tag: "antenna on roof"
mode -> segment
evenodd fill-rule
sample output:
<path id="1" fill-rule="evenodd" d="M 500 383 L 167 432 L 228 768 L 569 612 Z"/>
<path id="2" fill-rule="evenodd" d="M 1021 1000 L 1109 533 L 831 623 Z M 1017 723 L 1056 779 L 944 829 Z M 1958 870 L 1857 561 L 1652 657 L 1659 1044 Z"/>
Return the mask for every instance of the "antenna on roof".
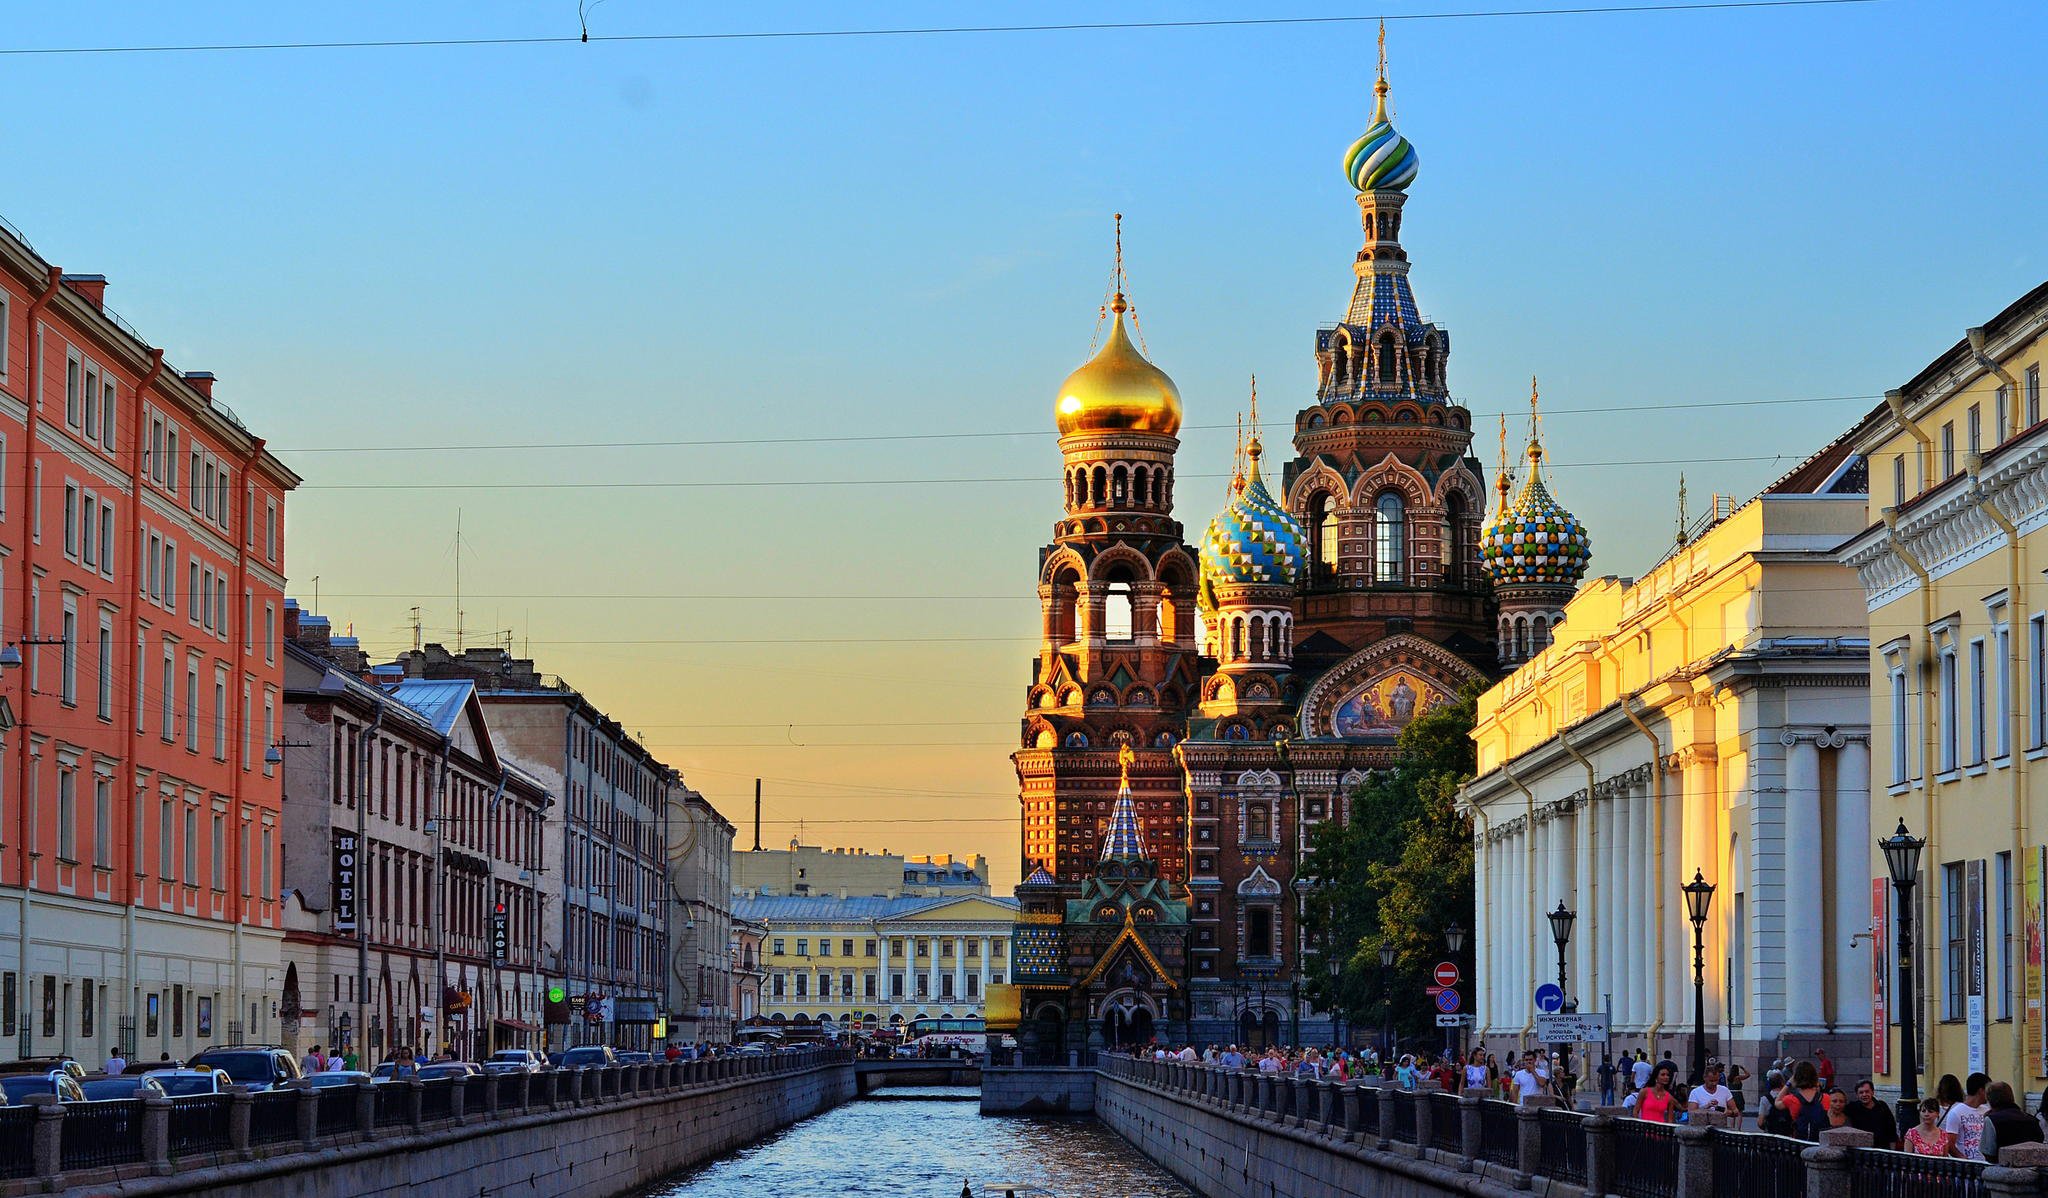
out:
<path id="1" fill-rule="evenodd" d="M 455 628 L 456 651 L 459 655 L 463 651 L 464 629 L 464 613 L 461 597 L 462 518 L 462 509 L 458 507 L 455 537 L 455 585 L 454 596 L 457 607 L 457 618 Z"/>
<path id="2" fill-rule="evenodd" d="M 413 634 L 413 648 L 416 653 L 423 649 L 423 633 L 422 610 L 421 606 L 415 605 L 410 608 L 410 621 Z"/>

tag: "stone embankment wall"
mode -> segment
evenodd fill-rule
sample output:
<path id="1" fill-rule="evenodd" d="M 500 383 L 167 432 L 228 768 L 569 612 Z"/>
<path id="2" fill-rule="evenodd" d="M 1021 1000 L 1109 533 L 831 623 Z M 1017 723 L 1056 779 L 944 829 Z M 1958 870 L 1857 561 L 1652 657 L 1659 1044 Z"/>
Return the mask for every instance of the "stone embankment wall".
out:
<path id="1" fill-rule="evenodd" d="M 836 1059 L 802 1068 L 757 1076 L 707 1077 L 682 1086 L 627 1092 L 595 1088 L 596 1101 L 554 1099 L 523 1109 L 494 1111 L 490 1117 L 376 1129 L 376 1138 L 324 1137 L 313 1151 L 296 1150 L 245 1160 L 219 1160 L 196 1167 L 93 1181 L 82 1175 L 66 1179 L 64 1194 L 178 1198 L 437 1198 L 444 1195 L 488 1195 L 492 1198 L 611 1198 L 750 1143 L 855 1098 L 857 1086 L 851 1061 Z"/>
<path id="2" fill-rule="evenodd" d="M 983 1068 L 980 1112 L 985 1115 L 1019 1114 L 1036 1115 L 1084 1114 L 1094 1111 L 1097 1070 L 1093 1067 L 1018 1066 Z"/>

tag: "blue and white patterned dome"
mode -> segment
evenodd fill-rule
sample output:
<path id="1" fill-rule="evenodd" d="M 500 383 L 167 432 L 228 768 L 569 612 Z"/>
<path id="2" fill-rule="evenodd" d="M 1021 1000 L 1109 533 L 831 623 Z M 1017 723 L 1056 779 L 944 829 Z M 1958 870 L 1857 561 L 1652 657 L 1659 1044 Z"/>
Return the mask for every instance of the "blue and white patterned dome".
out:
<path id="1" fill-rule="evenodd" d="M 1302 529 L 1296 520 L 1269 494 L 1258 472 L 1259 444 L 1255 437 L 1248 449 L 1250 464 L 1247 480 L 1228 505 L 1211 520 L 1200 548 L 1200 564 L 1206 582 L 1294 586 L 1304 559 Z"/>
<path id="2" fill-rule="evenodd" d="M 1412 144 L 1394 129 L 1386 110 L 1386 84 L 1383 77 L 1377 85 L 1377 96 L 1374 114 L 1366 132 L 1348 148 L 1343 162 L 1347 179 L 1360 192 L 1382 190 L 1404 191 L 1415 179 L 1419 170 L 1419 158 Z"/>
<path id="3" fill-rule="evenodd" d="M 1540 475 L 1541 447 L 1532 443 L 1529 453 L 1529 473 L 1515 502 L 1507 507 L 1483 530 L 1480 547 L 1482 563 L 1496 587 L 1543 585 L 1575 586 L 1584 576 L 1590 563 L 1590 537 L 1585 525 L 1551 496 Z"/>

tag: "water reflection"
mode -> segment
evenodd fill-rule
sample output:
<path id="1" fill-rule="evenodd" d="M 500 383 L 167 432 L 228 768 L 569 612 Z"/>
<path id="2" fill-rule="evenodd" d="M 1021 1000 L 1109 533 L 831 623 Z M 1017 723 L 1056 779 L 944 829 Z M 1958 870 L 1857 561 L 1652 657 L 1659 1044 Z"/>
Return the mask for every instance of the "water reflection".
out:
<path id="1" fill-rule="evenodd" d="M 802 1123 L 750 1148 L 668 1179 L 644 1191 L 644 1198 L 806 1198 L 822 1195 L 875 1195 L 890 1198 L 958 1198 L 963 1180 L 971 1180 L 976 1197 L 1001 1198 L 1007 1186 L 1024 1198 L 1034 1190 L 1061 1198 L 1193 1198 L 1191 1192 L 1142 1157 L 1115 1133 L 1088 1118 L 980 1117 L 976 1103 L 961 1100 L 979 1091 L 946 1087 L 907 1087 L 882 1090 L 878 1098 L 859 1100 Z"/>

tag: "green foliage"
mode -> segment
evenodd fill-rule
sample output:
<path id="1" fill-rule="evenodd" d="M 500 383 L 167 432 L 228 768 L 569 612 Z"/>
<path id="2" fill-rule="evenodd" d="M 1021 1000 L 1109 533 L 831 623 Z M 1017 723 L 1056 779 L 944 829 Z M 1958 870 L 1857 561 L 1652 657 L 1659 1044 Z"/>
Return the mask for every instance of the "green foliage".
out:
<path id="1" fill-rule="evenodd" d="M 1350 818 L 1341 826 L 1329 821 L 1317 828 L 1301 871 L 1321 884 L 1306 897 L 1306 932 L 1344 962 L 1339 976 L 1328 976 L 1325 955 L 1307 962 L 1307 991 L 1318 1006 L 1342 1011 L 1347 1021 L 1366 1027 L 1378 1025 L 1382 999 L 1381 945 L 1395 949 L 1394 966 L 1384 974 L 1385 990 L 1397 1036 L 1435 1037 L 1434 1007 L 1425 991 L 1434 963 L 1449 957 L 1442 933 L 1454 922 L 1468 930 L 1468 941 L 1457 959 L 1467 972 L 1474 916 L 1473 856 L 1469 824 L 1455 812 L 1456 791 L 1474 772 L 1475 686 L 1450 703 L 1415 718 L 1399 736 L 1397 765 L 1370 778 L 1353 790 Z"/>

